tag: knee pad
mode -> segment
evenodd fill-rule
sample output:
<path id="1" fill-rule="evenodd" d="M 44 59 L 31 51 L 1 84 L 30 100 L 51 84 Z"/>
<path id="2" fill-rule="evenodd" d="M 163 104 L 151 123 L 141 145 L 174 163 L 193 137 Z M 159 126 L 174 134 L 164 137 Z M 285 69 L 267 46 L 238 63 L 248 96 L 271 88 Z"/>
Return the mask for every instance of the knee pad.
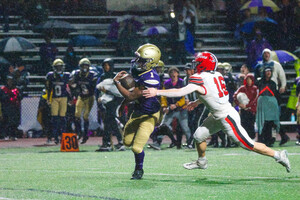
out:
<path id="1" fill-rule="evenodd" d="M 199 143 L 206 141 L 206 140 L 209 136 L 210 135 L 209 130 L 205 127 L 198 127 L 193 136 L 195 140 Z"/>

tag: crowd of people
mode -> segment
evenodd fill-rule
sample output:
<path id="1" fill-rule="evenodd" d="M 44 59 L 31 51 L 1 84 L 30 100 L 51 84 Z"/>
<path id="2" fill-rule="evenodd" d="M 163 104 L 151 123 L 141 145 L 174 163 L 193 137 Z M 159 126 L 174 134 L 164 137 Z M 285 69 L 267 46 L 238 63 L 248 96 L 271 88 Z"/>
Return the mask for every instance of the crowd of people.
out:
<path id="1" fill-rule="evenodd" d="M 47 143 L 51 143 L 51 137 L 57 145 L 60 134 L 65 131 L 76 131 L 82 140 L 82 145 L 88 140 L 89 114 L 96 98 L 98 110 L 98 122 L 104 124 L 103 141 L 98 151 L 110 151 L 114 149 L 111 142 L 111 136 L 116 135 L 118 142 L 114 148 L 121 150 L 125 149 L 123 145 L 120 122 L 124 124 L 129 117 L 131 106 L 127 106 L 127 117 L 120 117 L 116 114 L 122 101 L 122 96 L 113 86 L 112 81 L 116 74 L 114 67 L 114 61 L 110 58 L 105 59 L 102 64 L 102 75 L 91 68 L 91 63 L 86 57 L 78 62 L 78 69 L 70 71 L 66 70 L 66 63 L 60 59 L 55 59 L 52 64 L 53 69 L 46 74 L 45 91 L 40 100 L 38 118 L 48 139 Z M 233 76 L 231 64 L 227 63 L 218 63 L 216 70 L 223 75 L 230 103 L 240 112 L 242 126 L 246 128 L 251 139 L 255 139 L 257 134 L 258 141 L 264 143 L 268 146 L 273 146 L 276 138 L 276 134 L 280 134 L 281 138 L 280 145 L 284 144 L 290 139 L 280 127 L 280 95 L 286 90 L 286 79 L 284 71 L 280 63 L 272 60 L 270 56 L 270 49 L 264 49 L 262 53 L 263 62 L 256 65 L 255 74 L 251 73 L 246 64 L 242 65 L 239 74 Z M 169 136 L 171 140 L 169 147 L 181 148 L 183 143 L 187 148 L 193 148 L 193 139 L 192 134 L 203 121 L 206 116 L 210 115 L 206 107 L 201 105 L 192 111 L 187 111 L 186 107 L 188 103 L 197 99 L 197 94 L 193 93 L 186 96 L 174 98 L 161 97 L 160 102 L 162 108 L 161 112 L 164 117 L 156 127 L 151 137 L 154 142 L 149 146 L 160 151 L 163 135 Z M 12 141 L 17 139 L 17 128 L 20 124 L 22 92 L 28 83 L 28 73 L 22 64 L 18 63 L 18 67 L 8 72 L 6 85 L 1 88 L 2 119 L 13 123 L 1 123 L 2 137 L 7 140 L 11 137 Z M 191 63 L 187 63 L 184 68 L 186 73 L 184 79 L 179 77 L 181 71 L 176 67 L 171 67 L 166 72 L 164 64 L 161 60 L 154 68 L 159 75 L 160 89 L 182 88 L 190 81 L 190 77 L 195 73 Z M 215 147 L 231 147 L 236 145 L 221 131 L 213 135 L 209 144 Z M 182 143 L 182 134 L 186 135 L 186 141 Z M 83 124 L 80 118 L 83 112 Z M 218 136 L 222 140 L 219 144 Z M 72 128 L 72 123 L 75 129 Z"/>

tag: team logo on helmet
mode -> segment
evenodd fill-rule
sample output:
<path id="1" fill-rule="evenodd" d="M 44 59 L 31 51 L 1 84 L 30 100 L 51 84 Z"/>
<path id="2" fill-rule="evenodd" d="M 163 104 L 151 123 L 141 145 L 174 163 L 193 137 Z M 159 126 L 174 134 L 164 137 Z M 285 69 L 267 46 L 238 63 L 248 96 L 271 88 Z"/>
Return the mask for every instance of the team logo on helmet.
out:
<path id="1" fill-rule="evenodd" d="M 161 52 L 159 48 L 156 46 L 152 44 L 147 43 L 139 47 L 135 53 L 135 54 L 137 57 L 134 62 L 133 64 L 134 64 L 138 71 L 144 71 L 149 70 L 157 66 L 161 56 Z"/>
<path id="2" fill-rule="evenodd" d="M 202 71 L 207 71 L 214 72 L 216 69 L 218 65 L 218 61 L 215 55 L 209 52 L 200 52 L 195 56 L 195 60 L 193 60 L 193 68 L 197 70 L 195 71 L 198 73 L 204 72 Z"/>

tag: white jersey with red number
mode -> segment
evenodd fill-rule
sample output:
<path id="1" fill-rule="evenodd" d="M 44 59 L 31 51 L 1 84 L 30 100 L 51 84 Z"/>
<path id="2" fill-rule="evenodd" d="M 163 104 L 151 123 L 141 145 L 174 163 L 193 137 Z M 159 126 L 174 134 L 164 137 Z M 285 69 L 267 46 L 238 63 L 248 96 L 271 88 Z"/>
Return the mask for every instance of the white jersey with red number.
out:
<path id="1" fill-rule="evenodd" d="M 206 94 L 202 95 L 198 95 L 198 97 L 203 104 L 207 107 L 213 116 L 217 119 L 223 118 L 227 116 L 230 111 L 232 107 L 230 103 L 229 102 L 229 96 L 228 92 L 226 88 L 226 84 L 224 78 L 221 73 L 217 72 L 212 73 L 210 72 L 203 72 L 199 74 L 197 73 L 193 75 L 189 78 L 189 84 L 195 84 L 200 86 L 204 88 Z"/>

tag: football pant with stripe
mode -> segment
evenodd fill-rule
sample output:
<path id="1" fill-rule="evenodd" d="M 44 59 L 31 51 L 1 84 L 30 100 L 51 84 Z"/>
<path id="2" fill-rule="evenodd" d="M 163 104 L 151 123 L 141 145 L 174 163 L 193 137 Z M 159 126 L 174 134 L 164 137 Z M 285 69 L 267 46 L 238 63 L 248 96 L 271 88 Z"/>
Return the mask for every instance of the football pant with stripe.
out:
<path id="1" fill-rule="evenodd" d="M 194 139 L 198 142 L 200 143 L 206 141 L 207 138 L 211 135 L 221 130 L 231 138 L 233 142 L 248 150 L 253 150 L 254 144 L 254 142 L 249 136 L 245 129 L 241 126 L 241 122 L 239 114 L 233 107 L 225 118 L 217 119 L 216 119 L 211 115 L 210 115 L 206 118 L 201 126 L 195 131 L 194 135 Z"/>

